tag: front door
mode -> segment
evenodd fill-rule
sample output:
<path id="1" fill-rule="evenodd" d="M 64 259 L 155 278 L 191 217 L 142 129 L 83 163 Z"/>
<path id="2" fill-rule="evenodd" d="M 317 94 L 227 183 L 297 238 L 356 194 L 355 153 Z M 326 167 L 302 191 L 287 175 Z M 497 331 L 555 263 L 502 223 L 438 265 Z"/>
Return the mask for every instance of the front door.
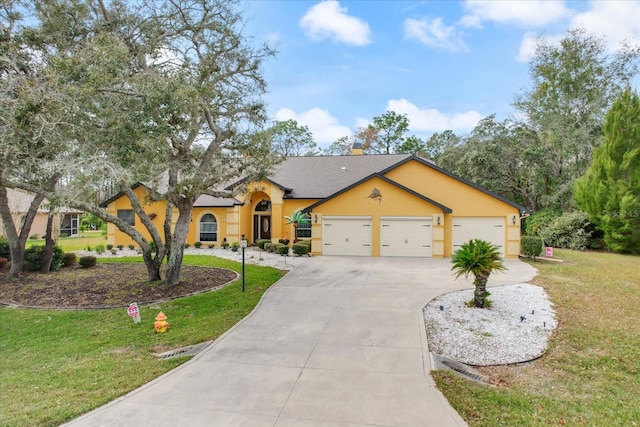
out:
<path id="1" fill-rule="evenodd" d="M 271 216 L 267 215 L 254 215 L 254 236 L 256 236 L 256 240 L 259 239 L 271 239 Z"/>

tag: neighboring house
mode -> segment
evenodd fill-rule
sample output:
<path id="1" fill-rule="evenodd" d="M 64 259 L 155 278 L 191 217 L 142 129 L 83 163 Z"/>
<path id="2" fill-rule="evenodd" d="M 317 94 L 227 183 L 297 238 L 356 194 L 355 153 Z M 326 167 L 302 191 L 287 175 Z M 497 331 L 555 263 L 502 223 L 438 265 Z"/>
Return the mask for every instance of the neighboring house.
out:
<path id="1" fill-rule="evenodd" d="M 54 226 L 53 233 L 55 237 L 61 235 L 66 236 L 77 235 L 79 231 L 80 219 L 83 211 L 66 208 L 60 208 L 55 211 L 53 225 Z M 10 210 L 16 227 L 20 227 L 24 218 L 35 195 L 19 190 L 7 188 L 7 193 Z M 29 236 L 36 235 L 41 239 L 46 233 L 47 222 L 49 210 L 47 206 L 48 201 L 45 199 L 41 204 L 37 212 L 30 230 Z M 0 220 L 0 235 L 6 236 L 3 224 Z"/>
<path id="2" fill-rule="evenodd" d="M 191 245 L 198 241 L 208 244 L 239 241 L 243 235 L 251 242 L 261 239 L 311 239 L 313 255 L 399 256 L 404 257 L 448 257 L 463 243 L 472 238 L 482 238 L 498 246 L 505 257 L 514 258 L 519 255 L 520 221 L 526 209 L 455 175 L 424 159 L 410 155 L 359 155 L 343 156 L 290 157 L 276 167 L 273 173 L 264 181 L 248 183 L 244 192 L 234 198 L 219 198 L 203 195 L 195 203 L 187 243 Z M 125 219 L 148 237 L 146 230 L 132 210 L 128 199 L 122 192 L 101 204 L 113 214 Z M 152 216 L 154 224 L 162 231 L 166 201 L 146 204 L 145 211 Z M 294 237 L 294 227 L 283 218 L 300 209 L 309 214 L 309 224 L 299 226 Z M 115 245 L 134 243 L 130 237 L 108 224 L 108 242 Z M 132 187 L 142 201 L 149 190 L 145 184 L 138 183 Z M 226 188 L 231 191 L 239 186 L 239 182 Z M 175 209 L 174 222 L 179 213 Z"/>

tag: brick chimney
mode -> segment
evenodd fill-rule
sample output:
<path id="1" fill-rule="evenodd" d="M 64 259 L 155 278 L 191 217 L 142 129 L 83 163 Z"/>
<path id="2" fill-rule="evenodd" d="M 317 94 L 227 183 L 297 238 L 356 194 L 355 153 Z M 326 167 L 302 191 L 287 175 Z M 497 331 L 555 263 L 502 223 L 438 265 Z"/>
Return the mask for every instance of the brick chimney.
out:
<path id="1" fill-rule="evenodd" d="M 351 154 L 354 155 L 363 155 L 364 153 L 363 148 L 361 143 L 357 142 L 355 142 L 352 147 L 352 151 Z"/>

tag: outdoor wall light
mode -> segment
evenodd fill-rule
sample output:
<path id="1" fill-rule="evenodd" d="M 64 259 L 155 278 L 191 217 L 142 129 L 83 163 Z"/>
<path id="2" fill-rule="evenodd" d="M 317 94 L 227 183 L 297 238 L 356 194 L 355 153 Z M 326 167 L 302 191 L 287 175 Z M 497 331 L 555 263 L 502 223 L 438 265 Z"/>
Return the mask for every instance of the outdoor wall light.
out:
<path id="1" fill-rule="evenodd" d="M 441 217 L 439 216 L 437 216 L 437 225 L 440 226 L 441 224 Z"/>
<path id="2" fill-rule="evenodd" d="M 512 224 L 515 225 L 516 225 L 516 217 L 514 214 L 512 217 Z"/>
<path id="3" fill-rule="evenodd" d="M 314 216 L 314 223 L 316 223 L 317 225 L 318 221 L 318 216 L 316 213 Z"/>

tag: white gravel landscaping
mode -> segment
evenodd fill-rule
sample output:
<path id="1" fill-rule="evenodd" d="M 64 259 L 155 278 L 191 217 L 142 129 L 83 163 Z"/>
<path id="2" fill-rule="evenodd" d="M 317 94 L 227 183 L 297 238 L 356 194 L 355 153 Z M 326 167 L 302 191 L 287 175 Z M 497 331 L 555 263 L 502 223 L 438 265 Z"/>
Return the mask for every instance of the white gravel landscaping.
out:
<path id="1" fill-rule="evenodd" d="M 488 288 L 493 307 L 486 309 L 467 307 L 466 303 L 473 298 L 473 288 L 441 295 L 430 302 L 424 309 L 424 316 L 430 351 L 453 359 L 469 365 L 480 366 L 520 363 L 540 357 L 546 350 L 549 337 L 557 325 L 552 304 L 541 287 L 525 283 Z"/>
<path id="2" fill-rule="evenodd" d="M 263 251 L 253 246 L 245 249 L 245 263 L 263 266 L 270 266 L 282 270 L 291 270 L 298 266 L 309 258 L 308 256 L 284 256 Z M 184 250 L 184 254 L 195 255 L 209 255 L 232 260 L 242 262 L 242 251 L 233 252 L 231 249 L 213 248 L 202 248 L 198 249 L 190 247 Z M 105 258 L 114 257 L 127 257 L 139 255 L 136 250 L 131 250 L 126 247 L 121 250 L 115 250 L 113 254 L 111 251 L 106 251 L 102 254 L 98 254 L 94 251 L 76 251 L 77 257 L 84 256 L 93 256 Z"/>

